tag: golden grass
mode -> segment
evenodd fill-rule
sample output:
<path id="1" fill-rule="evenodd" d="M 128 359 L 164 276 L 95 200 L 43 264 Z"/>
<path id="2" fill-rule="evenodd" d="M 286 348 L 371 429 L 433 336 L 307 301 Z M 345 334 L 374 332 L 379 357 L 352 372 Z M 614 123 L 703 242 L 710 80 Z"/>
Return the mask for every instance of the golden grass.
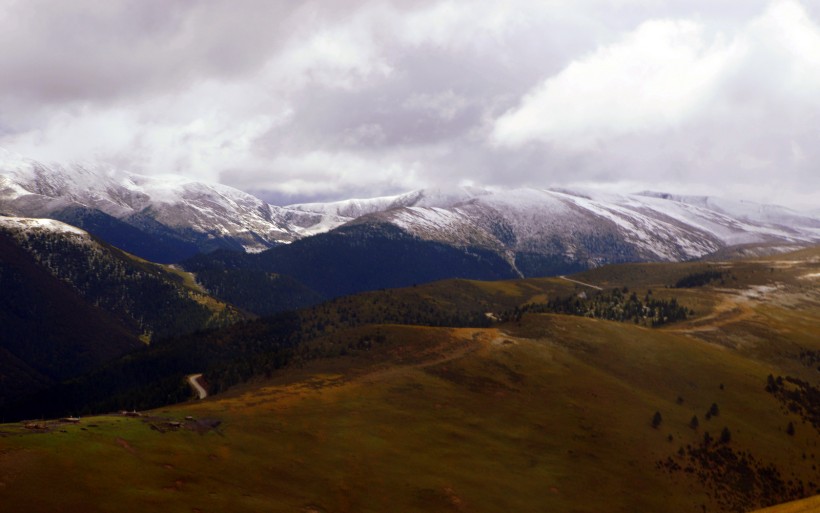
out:
<path id="1" fill-rule="evenodd" d="M 32 433 L 16 424 L 0 428 L 0 511 L 294 511 L 298 512 L 465 511 L 476 512 L 521 511 L 629 512 L 727 510 L 696 476 L 659 470 L 657 462 L 676 455 L 679 447 L 698 444 L 706 430 L 716 437 L 725 425 L 732 431 L 731 446 L 780 469 L 788 479 L 817 480 L 817 431 L 782 409 L 764 389 L 768 373 L 798 376 L 817 384 L 817 372 L 795 358 L 800 349 L 820 350 L 820 307 L 795 276 L 806 270 L 802 264 L 789 271 L 768 271 L 768 264 L 738 263 L 732 286 L 668 291 L 662 283 L 706 264 L 688 264 L 683 272 L 670 266 L 627 266 L 584 274 L 582 281 L 604 284 L 619 279 L 637 291 L 653 287 L 653 294 L 674 296 L 697 311 L 700 318 L 657 329 L 591 319 L 546 314 L 525 316 L 522 322 L 491 329 L 457 329 L 392 326 L 357 327 L 314 342 L 323 345 L 379 332 L 387 341 L 371 350 L 291 368 L 266 381 L 244 385 L 216 398 L 160 409 L 151 415 L 181 420 L 185 417 L 220 419 L 217 430 L 155 431 L 144 420 L 114 416 L 96 417 L 46 433 Z M 527 282 L 463 283 L 459 285 L 525 302 L 539 294 L 566 293 L 576 286 L 551 280 Z M 743 294 L 767 278 L 784 286 L 764 298 Z M 810 511 L 819 504 L 813 500 L 784 507 L 771 513 Z M 713 402 L 720 406 L 720 415 L 706 421 L 704 414 Z M 649 424 L 655 410 L 664 417 L 657 430 Z M 794 437 L 784 433 L 789 420 L 798 426 Z M 693 414 L 702 421 L 696 431 L 688 426 Z"/>
<path id="2" fill-rule="evenodd" d="M 763 509 L 757 510 L 753 513 L 815 513 L 820 511 L 820 495 L 809 498 Z"/>

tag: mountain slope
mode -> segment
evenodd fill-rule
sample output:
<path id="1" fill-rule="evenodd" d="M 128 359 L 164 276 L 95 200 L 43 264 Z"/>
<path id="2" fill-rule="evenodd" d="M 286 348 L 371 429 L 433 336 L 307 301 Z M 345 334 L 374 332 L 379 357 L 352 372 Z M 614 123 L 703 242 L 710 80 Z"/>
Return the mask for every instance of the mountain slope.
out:
<path id="1" fill-rule="evenodd" d="M 479 245 L 504 254 L 526 276 L 544 273 L 545 269 L 531 266 L 527 262 L 546 257 L 561 259 L 587 267 L 626 261 L 681 261 L 705 256 L 720 249 L 741 244 L 809 244 L 820 240 L 820 219 L 805 216 L 780 207 L 723 201 L 706 198 L 684 198 L 661 194 L 619 195 L 552 190 L 520 189 L 481 194 L 449 206 L 429 205 L 397 208 L 369 215 L 368 220 L 396 225 L 421 238 L 457 245 Z"/>
<path id="2" fill-rule="evenodd" d="M 287 289 L 272 290 L 266 286 L 265 273 L 285 275 L 325 298 L 367 290 L 402 286 L 445 278 L 497 279 L 518 276 L 529 277 L 567 274 L 614 263 L 676 261 L 771 254 L 799 248 L 820 240 L 820 220 L 779 207 L 696 197 L 684 197 L 655 193 L 632 195 L 593 194 L 568 191 L 526 189 L 498 191 L 467 189 L 450 193 L 420 191 L 400 196 L 324 204 L 295 205 L 290 208 L 312 210 L 325 215 L 360 216 L 329 232 L 281 246 L 256 255 L 204 255 L 183 263 L 189 270 L 201 273 L 203 284 L 224 299 L 233 301 L 240 293 L 232 290 L 235 271 L 260 273 L 260 289 L 253 293 L 271 298 L 261 311 L 258 300 L 237 303 L 255 313 L 271 313 L 284 308 L 276 305 L 295 304 L 289 298 Z"/>
<path id="3" fill-rule="evenodd" d="M 279 348 L 288 327 L 266 319 L 205 335 L 206 345 L 225 352 L 259 347 L 245 363 L 259 372 L 257 380 L 208 399 L 144 412 L 142 419 L 110 415 L 85 419 L 79 426 L 46 422 L 36 437 L 21 425 L 3 425 L 0 477 L 4 504 L 34 511 L 72 510 L 103 511 L 118 503 L 136 511 L 271 511 L 582 511 L 645 512 L 688 511 L 739 512 L 811 495 L 817 491 L 818 379 L 820 296 L 813 285 L 820 273 L 820 251 L 815 249 L 773 258 L 728 263 L 634 264 L 598 268 L 571 279 L 536 279 L 501 282 L 449 282 L 343 298 L 300 314 L 312 334 L 287 349 L 289 365 L 264 378 L 263 350 Z M 398 325 L 388 320 L 370 325 L 383 304 L 396 313 L 472 303 L 474 311 L 594 295 L 593 285 L 677 300 L 694 311 L 692 318 L 659 328 L 576 315 L 533 313 L 490 327 L 441 327 Z M 350 319 L 359 312 L 364 323 L 329 322 L 329 317 Z M 53 494 L 36 494 L 38 483 L 48 480 Z M 220 372 L 204 374 L 216 383 Z"/>
<path id="4" fill-rule="evenodd" d="M 140 346 L 136 335 L 125 328 L 112 314 L 90 304 L 71 286 L 49 272 L 18 244 L 11 234 L 0 229 L 0 323 L 3 327 L 0 342 L 0 406 L 13 401 L 56 382 L 88 371 L 101 364 Z"/>
<path id="5" fill-rule="evenodd" d="M 393 225 L 356 222 L 325 233 L 306 238 L 254 255 L 220 252 L 199 256 L 181 263 L 185 269 L 196 274 L 202 284 L 219 298 L 233 301 L 237 305 L 261 315 L 285 310 L 287 306 L 307 306 L 324 299 L 371 290 L 414 285 L 449 278 L 494 280 L 516 277 L 516 271 L 506 260 L 494 252 L 479 246 L 456 247 L 435 241 L 422 240 Z M 291 281 L 287 287 L 274 289 L 264 276 L 273 273 Z M 244 296 L 267 294 L 268 300 L 265 305 Z M 259 278 L 254 284 L 243 278 L 250 273 L 256 273 Z M 253 290 L 236 288 L 241 282 Z"/>
<path id="6" fill-rule="evenodd" d="M 220 302 L 190 287 L 179 273 L 138 259 L 97 240 L 82 230 L 50 219 L 0 217 L 0 282 L 2 293 L 0 315 L 4 327 L 0 347 L 7 357 L 0 360 L 0 373 L 5 384 L 0 393 L 0 402 L 14 399 L 48 384 L 80 374 L 140 346 L 139 338 L 146 342 L 156 339 L 229 324 L 246 317 L 233 307 Z"/>
<path id="7" fill-rule="evenodd" d="M 816 496 L 806 499 L 791 502 L 776 506 L 774 506 L 760 510 L 757 510 L 753 513 L 813 513 L 820 510 L 820 495 L 816 495 Z"/>
<path id="8" fill-rule="evenodd" d="M 0 229 L 11 236 L 16 243 L 33 257 L 37 263 L 56 277 L 67 283 L 87 301 L 112 313 L 129 329 L 150 339 L 166 337 L 232 322 L 242 317 L 234 308 L 220 303 L 185 283 L 185 279 L 176 272 L 162 266 L 138 259 L 94 238 L 84 231 L 57 221 L 42 219 L 0 217 Z"/>
<path id="9" fill-rule="evenodd" d="M 47 165 L 34 161 L 10 158 L 6 153 L 0 155 L 0 193 L 0 213 L 28 217 L 51 217 L 71 222 L 82 221 L 83 226 L 93 233 L 139 256 L 163 262 L 177 261 L 199 252 L 222 248 L 238 250 L 258 251 L 319 231 L 324 231 L 345 222 L 335 217 L 269 205 L 253 196 L 223 185 L 202 183 L 175 176 L 150 177 L 108 169 L 74 166 Z M 111 218 L 118 220 L 125 224 L 116 224 Z M 135 229 L 142 233 L 135 236 Z"/>

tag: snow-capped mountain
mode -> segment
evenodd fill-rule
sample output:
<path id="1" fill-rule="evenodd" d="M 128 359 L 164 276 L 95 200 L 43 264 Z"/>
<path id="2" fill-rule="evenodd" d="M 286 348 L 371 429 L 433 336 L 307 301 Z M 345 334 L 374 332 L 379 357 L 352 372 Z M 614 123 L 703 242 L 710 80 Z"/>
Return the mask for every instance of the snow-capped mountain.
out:
<path id="1" fill-rule="evenodd" d="M 418 191 L 400 196 L 326 204 L 298 205 L 290 207 L 341 216 L 348 214 L 350 221 L 326 233 L 304 238 L 254 255 L 218 254 L 203 255 L 183 263 L 186 269 L 197 274 L 208 289 L 228 294 L 244 274 L 288 276 L 305 289 L 327 298 L 381 288 L 403 287 L 450 278 L 493 280 L 568 274 L 612 263 L 678 261 L 707 257 L 759 256 L 820 243 L 820 219 L 777 207 L 709 198 L 679 197 L 656 193 L 620 195 L 583 191 L 532 189 L 501 190 L 471 189 L 456 191 Z M 240 303 L 242 307 L 254 312 L 255 302 Z M 248 293 L 231 295 L 244 302 Z"/>
<path id="2" fill-rule="evenodd" d="M 792 247 L 820 242 L 820 216 L 799 213 L 783 207 L 732 200 L 648 192 L 626 195 L 567 189 L 494 189 L 473 187 L 448 190 L 424 189 L 393 196 L 277 207 L 231 187 L 194 181 L 178 176 L 146 176 L 99 167 L 47 165 L 0 152 L 0 214 L 58 219 L 81 228 L 125 250 L 151 260 L 166 262 L 180 261 L 200 252 L 223 248 L 255 252 L 323 233 L 346 224 L 389 224 L 418 239 L 434 241 L 461 248 L 482 248 L 503 257 L 520 275 L 531 276 L 625 261 L 673 261 L 697 258 L 740 245 Z"/>
<path id="3" fill-rule="evenodd" d="M 362 213 L 356 223 L 387 223 L 398 227 L 420 238 L 463 247 L 479 247 L 491 249 L 504 256 L 522 275 L 529 276 L 545 273 L 556 264 L 579 264 L 583 267 L 592 267 L 608 263 L 631 261 L 678 261 L 701 257 L 729 247 L 741 245 L 784 245 L 790 247 L 820 242 L 820 218 L 805 215 L 782 207 L 706 197 L 691 197 L 649 192 L 627 195 L 572 190 L 526 189 L 506 190 L 467 189 L 449 193 L 417 191 L 402 196 L 326 204 L 296 205 L 290 208 L 340 215 Z"/>
<path id="4" fill-rule="evenodd" d="M 8 157 L 7 153 L 0 155 L 0 176 L 0 213 L 29 217 L 52 217 L 76 224 L 87 223 L 86 229 L 97 235 L 94 228 L 104 223 L 109 231 L 123 231 L 126 227 L 111 228 L 113 222 L 120 221 L 132 229 L 181 244 L 189 244 L 188 254 L 219 247 L 259 251 L 312 234 L 329 230 L 347 220 L 331 215 L 273 206 L 251 195 L 224 185 L 201 183 L 177 176 L 150 177 L 98 167 L 46 165 L 35 161 Z M 130 234 L 124 241 L 134 239 L 136 235 Z M 107 233 L 99 235 L 107 239 Z"/>
<path id="5" fill-rule="evenodd" d="M 398 195 L 363 199 L 351 199 L 326 203 L 307 203 L 290 205 L 286 208 L 307 212 L 318 213 L 345 218 L 352 220 L 365 215 L 406 207 L 433 207 L 444 208 L 456 206 L 478 196 L 492 194 L 488 190 L 470 187 L 465 187 L 452 190 L 430 189 L 421 189 Z"/>

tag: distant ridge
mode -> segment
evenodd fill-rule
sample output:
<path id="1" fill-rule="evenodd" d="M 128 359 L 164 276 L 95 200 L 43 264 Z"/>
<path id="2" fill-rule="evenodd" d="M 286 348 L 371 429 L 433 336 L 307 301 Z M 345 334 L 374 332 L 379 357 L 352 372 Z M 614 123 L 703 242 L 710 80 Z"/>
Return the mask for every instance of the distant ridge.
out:
<path id="1" fill-rule="evenodd" d="M 514 275 L 531 276 L 555 274 L 612 263 L 636 261 L 679 261 L 700 258 L 740 245 L 791 248 L 820 242 L 820 216 L 747 201 L 646 191 L 634 194 L 615 194 L 577 189 L 499 188 L 463 187 L 447 189 L 420 189 L 399 195 L 328 202 L 275 206 L 234 188 L 168 175 L 151 177 L 99 167 L 49 165 L 0 153 L 0 212 L 26 217 L 50 217 L 75 225 L 127 251 L 147 259 L 165 263 L 176 262 L 218 249 L 255 253 L 336 229 L 346 224 L 375 226 L 388 224 L 422 241 L 433 241 L 458 248 L 477 248 L 494 253 L 508 263 Z"/>
<path id="2" fill-rule="evenodd" d="M 256 252 L 340 225 L 345 219 L 270 205 L 251 195 L 227 186 L 194 181 L 183 177 L 170 175 L 152 177 L 105 168 L 79 165 L 48 165 L 32 160 L 11 158 L 7 153 L 0 153 L 0 212 L 23 217 L 51 217 L 79 226 L 141 257 L 165 263 L 180 260 L 201 252 L 222 249 Z"/>

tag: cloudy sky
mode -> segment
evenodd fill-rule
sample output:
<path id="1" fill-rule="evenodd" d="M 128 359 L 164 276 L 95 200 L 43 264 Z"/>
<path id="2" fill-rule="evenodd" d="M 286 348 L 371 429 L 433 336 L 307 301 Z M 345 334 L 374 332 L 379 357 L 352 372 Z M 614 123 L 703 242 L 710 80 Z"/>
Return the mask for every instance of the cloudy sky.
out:
<path id="1" fill-rule="evenodd" d="M 736 197 L 820 209 L 820 0 L 508 0 L 504 2 L 468 0 L 307 0 L 0 0 L 0 148 L 45 162 L 92 162 L 147 174 L 173 173 L 232 185 L 278 203 L 374 196 L 424 187 L 467 185 L 554 187 L 580 185 L 622 191 L 649 189 Z"/>

